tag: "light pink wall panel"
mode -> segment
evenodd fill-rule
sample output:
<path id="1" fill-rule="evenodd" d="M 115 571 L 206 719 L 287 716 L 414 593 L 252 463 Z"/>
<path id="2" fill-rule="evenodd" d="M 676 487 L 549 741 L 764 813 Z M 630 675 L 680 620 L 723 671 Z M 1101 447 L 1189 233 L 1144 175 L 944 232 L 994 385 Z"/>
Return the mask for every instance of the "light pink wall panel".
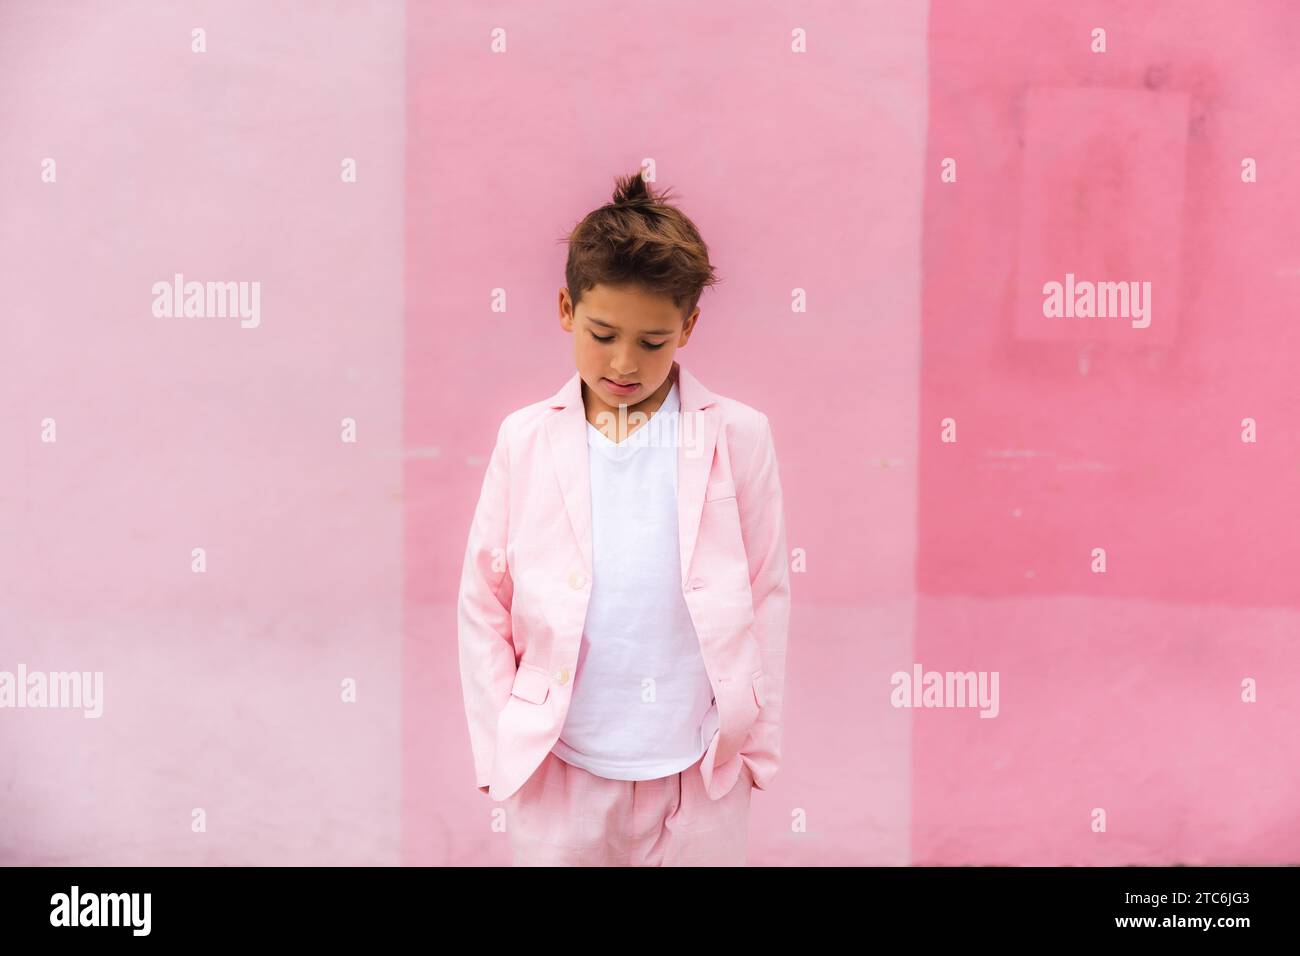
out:
<path id="1" fill-rule="evenodd" d="M 103 716 L 93 720 L 69 709 L 0 710 L 0 863 L 395 863 L 398 849 L 401 475 L 401 276 L 404 103 L 403 10 L 395 4 L 131 3 L 10 3 L 0 4 L 0 253 L 8 302 L 0 333 L 0 462 L 0 670 L 103 671 Z M 260 282 L 260 325 L 243 329 L 238 317 L 157 317 L 152 285 L 179 272 L 192 281 Z M 345 416 L 358 421 L 357 443 L 340 441 Z M 359 162 L 355 185 L 340 179 L 345 156 Z M 357 681 L 357 703 L 341 702 L 342 680 Z M 190 50 L 194 27 L 206 29 L 207 52 Z M 192 809 L 206 811 L 207 832 L 191 832 Z M 190 570 L 195 547 L 206 548 L 206 573 Z M 44 418 L 56 420 L 56 442 L 40 441 Z M 55 183 L 40 179 L 47 156 L 58 163 Z"/>

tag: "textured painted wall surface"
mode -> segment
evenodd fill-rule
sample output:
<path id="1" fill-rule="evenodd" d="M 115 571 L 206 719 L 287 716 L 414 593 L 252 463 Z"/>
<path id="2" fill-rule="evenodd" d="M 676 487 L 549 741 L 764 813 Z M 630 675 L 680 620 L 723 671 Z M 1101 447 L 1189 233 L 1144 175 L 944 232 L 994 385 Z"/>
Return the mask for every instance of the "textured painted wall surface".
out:
<path id="1" fill-rule="evenodd" d="M 785 763 L 771 790 L 754 796 L 750 859 L 753 863 L 908 862 L 909 726 L 889 706 L 887 674 L 910 655 L 914 569 L 921 183 L 925 96 L 925 7 L 879 3 L 808 6 L 794 19 L 783 3 L 746 4 L 743 18 L 725 5 L 662 3 L 630 33 L 622 10 L 595 2 L 566 4 L 564 14 L 521 2 L 453 13 L 412 6 L 408 26 L 410 84 L 406 416 L 407 593 L 405 686 L 407 849 L 410 861 L 505 862 L 506 836 L 490 829 L 492 803 L 475 789 L 456 664 L 454 604 L 469 522 L 499 421 L 509 410 L 549 396 L 574 372 L 572 342 L 557 321 L 566 247 L 553 241 L 613 191 L 613 179 L 652 157 L 660 189 L 669 185 L 702 231 L 723 281 L 703 297 L 698 329 L 679 357 L 709 388 L 763 409 L 773 424 L 784 484 L 790 545 L 807 551 L 809 573 L 794 576 Z M 791 53 L 792 27 L 807 30 L 810 53 Z M 808 833 L 791 834 L 791 811 L 798 806 L 808 813 Z M 506 53 L 489 53 L 490 29 L 506 28 Z M 796 287 L 808 295 L 807 313 L 790 310 Z M 491 311 L 493 289 L 506 290 L 506 312 Z"/>
<path id="2" fill-rule="evenodd" d="M 403 111 L 403 10 L 390 4 L 318 6 L 214 3 L 0 4 L 0 260 L 8 302 L 0 329 L 0 671 L 103 672 L 102 716 L 89 719 L 70 709 L 0 709 L 0 863 L 383 863 L 399 858 L 400 446 Z M 154 282 L 171 283 L 179 272 L 185 281 L 247 283 L 260 282 L 257 324 L 236 314 L 155 316 Z M 341 442 L 344 417 L 357 420 L 357 442 Z M 345 679 L 357 684 L 357 704 L 340 703 Z M 341 179 L 347 157 L 357 159 L 357 182 Z M 206 52 L 193 52 L 192 29 L 203 28 Z M 207 832 L 192 831 L 195 809 L 202 811 Z M 45 419 L 53 420 L 55 442 L 42 441 Z M 55 160 L 53 182 L 42 181 L 46 158 Z M 206 571 L 192 571 L 197 547 Z"/>
<path id="3" fill-rule="evenodd" d="M 0 343 L 0 671 L 103 672 L 102 716 L 87 720 L 76 709 L 0 708 L 0 863 L 506 863 L 508 850 L 474 781 L 456 663 L 455 596 L 469 521 L 497 424 L 508 411 L 549 395 L 573 373 L 571 343 L 556 319 L 566 231 L 647 157 L 703 232 L 724 283 L 704 295 L 699 329 L 679 358 L 711 388 L 767 412 L 781 459 L 789 542 L 807 561 L 794 577 L 783 768 L 753 801 L 751 863 L 1268 863 L 1300 861 L 1300 655 L 1297 651 L 1296 354 L 1300 141 L 1288 91 L 1299 89 L 1300 11 L 1288 3 L 1088 4 L 893 2 L 657 4 L 635 26 L 607 3 L 373 4 L 0 5 L 0 254 L 9 302 Z M 258 316 L 157 315 L 155 285 L 183 281 L 259 284 Z M 997 676 L 994 706 L 899 707 L 894 675 L 927 672 Z M 1138 282 L 1118 315 L 1045 315 L 1045 284 Z"/>
<path id="4" fill-rule="evenodd" d="M 1281 3 L 1213 4 L 974 4 L 938 1 L 931 5 L 921 404 L 917 659 L 927 671 L 1000 671 L 1001 708 L 995 720 L 957 709 L 914 710 L 914 860 L 919 863 L 1277 863 L 1300 860 L 1300 654 L 1296 645 L 1300 443 L 1295 427 L 1296 294 L 1299 275 L 1296 100 L 1300 9 Z M 1150 283 L 1149 315 L 1049 317 L 1044 286 L 1074 280 Z M 956 159 L 956 182 L 938 179 L 945 158 Z M 1257 422 L 1258 442 L 1243 442 L 1245 418 Z M 1242 182 L 1245 158 L 1257 163 L 1258 181 Z M 1096 27 L 1106 29 L 1106 52 L 1092 52 Z M 1257 703 L 1241 700 L 1247 680 L 1258 682 Z M 950 417 L 957 441 L 941 441 Z"/>

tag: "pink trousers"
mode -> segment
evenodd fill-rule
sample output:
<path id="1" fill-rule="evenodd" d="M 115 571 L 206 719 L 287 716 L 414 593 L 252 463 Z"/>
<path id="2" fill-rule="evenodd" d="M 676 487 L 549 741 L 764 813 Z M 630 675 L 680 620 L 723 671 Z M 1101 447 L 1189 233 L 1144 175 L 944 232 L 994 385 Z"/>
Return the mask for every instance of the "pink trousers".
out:
<path id="1" fill-rule="evenodd" d="M 654 780 L 626 781 L 598 777 L 550 753 L 518 792 L 503 801 L 513 866 L 746 866 L 752 775 L 744 766 L 731 791 L 715 801 L 708 798 L 698 761 L 684 771 Z"/>

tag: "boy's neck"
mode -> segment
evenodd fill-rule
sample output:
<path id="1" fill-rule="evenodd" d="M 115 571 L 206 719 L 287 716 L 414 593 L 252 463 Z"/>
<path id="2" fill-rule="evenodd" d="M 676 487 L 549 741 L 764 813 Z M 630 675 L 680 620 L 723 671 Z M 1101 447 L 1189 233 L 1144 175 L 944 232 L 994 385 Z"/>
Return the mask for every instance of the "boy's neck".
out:
<path id="1" fill-rule="evenodd" d="M 678 376 L 677 367 L 675 362 L 672 371 L 657 390 L 645 399 L 635 404 L 627 404 L 625 414 L 620 414 L 620 407 L 608 405 L 590 390 L 584 381 L 582 384 L 582 394 L 587 421 L 612 441 L 620 444 L 638 428 L 645 424 L 661 407 Z"/>

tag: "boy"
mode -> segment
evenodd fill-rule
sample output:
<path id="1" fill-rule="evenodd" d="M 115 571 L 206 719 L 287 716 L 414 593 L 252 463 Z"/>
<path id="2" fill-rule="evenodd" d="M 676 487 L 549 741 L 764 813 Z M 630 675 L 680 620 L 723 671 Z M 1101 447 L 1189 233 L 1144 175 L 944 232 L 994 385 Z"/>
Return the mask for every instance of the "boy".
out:
<path id="1" fill-rule="evenodd" d="M 745 865 L 750 792 L 767 788 L 778 768 L 789 608 L 789 584 L 782 497 L 770 423 L 762 412 L 709 391 L 673 358 L 694 330 L 701 291 L 716 282 L 704 242 L 690 220 L 634 174 L 619 181 L 612 202 L 590 213 L 568 238 L 567 288 L 560 290 L 560 325 L 574 336 L 575 373 L 555 395 L 509 414 L 500 425 L 470 531 L 459 594 L 459 658 L 477 787 L 504 802 L 514 865 Z"/>

